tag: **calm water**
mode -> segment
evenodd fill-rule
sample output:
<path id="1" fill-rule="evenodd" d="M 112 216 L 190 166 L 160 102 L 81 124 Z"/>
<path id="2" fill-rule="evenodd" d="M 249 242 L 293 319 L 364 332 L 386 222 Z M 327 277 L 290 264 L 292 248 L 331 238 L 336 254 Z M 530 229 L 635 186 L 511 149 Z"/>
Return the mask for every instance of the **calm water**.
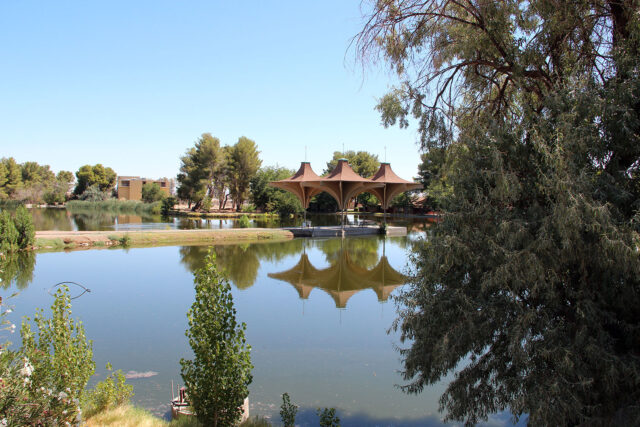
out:
<path id="1" fill-rule="evenodd" d="M 205 229 L 234 228 L 238 227 L 236 219 L 192 219 L 184 217 L 171 217 L 131 215 L 117 215 L 107 212 L 102 213 L 90 212 L 70 212 L 64 209 L 52 208 L 35 208 L 30 210 L 33 216 L 36 230 L 89 231 L 128 230 L 157 229 Z M 268 228 L 300 225 L 302 219 L 280 219 L 275 216 L 268 219 L 250 219 L 251 226 Z M 405 217 L 389 217 L 389 224 L 406 226 L 410 229 L 424 231 L 430 224 L 424 220 Z M 334 214 L 311 214 L 306 218 L 313 226 L 339 225 L 339 217 Z M 361 215 L 347 215 L 346 222 L 350 224 L 363 219 L 381 221 L 381 218 Z"/>
<path id="2" fill-rule="evenodd" d="M 300 406 L 298 421 L 301 425 L 317 425 L 316 407 L 336 407 L 344 426 L 373 425 L 442 425 L 437 401 L 446 386 L 446 380 L 427 389 L 419 396 L 404 395 L 395 385 L 401 383 L 399 355 L 393 348 L 399 344 L 396 333 L 386 333 L 395 317 L 395 307 L 388 297 L 402 287 L 412 242 L 423 237 L 425 233 L 412 233 L 407 237 L 398 238 L 296 239 L 284 242 L 215 246 L 219 268 L 225 270 L 231 282 L 239 320 L 247 323 L 247 340 L 252 345 L 253 381 L 250 387 L 251 414 L 267 416 L 278 423 L 282 392 L 288 392 L 294 403 Z M 186 313 L 194 299 L 193 270 L 201 266 L 210 247 L 203 246 L 139 248 L 137 249 L 97 249 L 82 251 L 30 254 L 13 257 L 3 273 L 5 295 L 19 289 L 12 320 L 17 323 L 22 315 L 32 315 L 37 307 L 49 307 L 53 299 L 49 293 L 51 286 L 62 281 L 78 282 L 92 290 L 73 301 L 73 315 L 81 319 L 93 343 L 98 379 L 103 378 L 107 361 L 127 373 L 136 394 L 134 402 L 159 415 L 167 415 L 172 383 L 181 384 L 179 359 L 191 355 L 184 332 L 187 326 Z M 491 419 L 489 425 L 509 425 L 508 414 L 502 414 Z"/>

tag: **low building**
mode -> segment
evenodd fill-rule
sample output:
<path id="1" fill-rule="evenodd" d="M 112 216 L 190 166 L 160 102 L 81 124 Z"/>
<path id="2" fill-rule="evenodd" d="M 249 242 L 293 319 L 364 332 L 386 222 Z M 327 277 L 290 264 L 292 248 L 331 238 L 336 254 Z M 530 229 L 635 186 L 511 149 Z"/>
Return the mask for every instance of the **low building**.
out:
<path id="1" fill-rule="evenodd" d="M 155 180 L 133 176 L 119 176 L 117 182 L 117 197 L 121 200 L 142 200 L 142 188 L 144 184 L 151 183 L 157 183 L 165 194 L 168 196 L 170 195 L 170 181 L 166 178 Z"/>

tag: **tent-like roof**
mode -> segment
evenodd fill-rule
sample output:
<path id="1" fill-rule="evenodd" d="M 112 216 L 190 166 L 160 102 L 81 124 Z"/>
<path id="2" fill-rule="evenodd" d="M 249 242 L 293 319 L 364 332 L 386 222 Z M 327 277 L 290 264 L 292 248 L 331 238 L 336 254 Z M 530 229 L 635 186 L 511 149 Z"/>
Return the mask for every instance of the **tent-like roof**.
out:
<path id="1" fill-rule="evenodd" d="M 308 208 L 311 198 L 317 194 L 321 193 L 323 190 L 305 185 L 309 182 L 316 182 L 322 180 L 312 169 L 309 162 L 301 162 L 300 168 L 292 177 L 278 181 L 270 182 L 269 185 L 278 188 L 292 192 L 301 202 L 304 209 Z"/>
<path id="2" fill-rule="evenodd" d="M 312 170 L 309 162 L 302 162 L 299 170 L 290 178 L 269 183 L 271 186 L 289 191 L 296 195 L 306 210 L 312 197 L 322 192 L 327 192 L 337 201 L 339 209 L 343 209 L 351 199 L 364 192 L 371 192 L 380 200 L 384 209 L 388 208 L 390 201 L 398 194 L 404 191 L 421 188 L 422 185 L 411 181 L 407 181 L 397 176 L 392 170 L 389 163 L 382 163 L 377 173 L 370 179 L 364 178 L 357 174 L 350 166 L 347 159 L 339 159 L 337 165 L 327 177 L 320 177 Z"/>
<path id="3" fill-rule="evenodd" d="M 381 202 L 383 209 L 387 209 L 391 201 L 397 194 L 407 191 L 422 188 L 422 184 L 402 179 L 395 174 L 391 168 L 390 164 L 385 162 L 381 164 L 379 169 L 370 181 L 372 181 L 384 185 L 368 190 Z"/>
<path id="4" fill-rule="evenodd" d="M 337 165 L 329 175 L 323 178 L 318 182 L 310 182 L 309 185 L 326 192 L 333 196 L 338 203 L 339 209 L 344 209 L 350 200 L 359 194 L 370 190 L 376 187 L 382 187 L 383 184 L 375 183 L 368 179 L 362 177 L 353 171 L 349 164 L 347 159 L 339 159 Z"/>
<path id="5" fill-rule="evenodd" d="M 406 277 L 391 267 L 384 255 L 373 269 L 368 270 L 356 264 L 351 258 L 346 250 L 340 250 L 338 261 L 325 269 L 317 269 L 311 263 L 306 254 L 302 254 L 297 264 L 289 270 L 278 273 L 268 273 L 269 277 L 287 282 L 294 286 L 301 298 L 307 299 L 312 289 L 319 288 L 328 293 L 334 300 L 337 308 L 345 308 L 349 298 L 358 292 L 365 289 L 372 289 L 377 294 L 379 301 L 385 301 L 394 288 L 405 283 Z"/>

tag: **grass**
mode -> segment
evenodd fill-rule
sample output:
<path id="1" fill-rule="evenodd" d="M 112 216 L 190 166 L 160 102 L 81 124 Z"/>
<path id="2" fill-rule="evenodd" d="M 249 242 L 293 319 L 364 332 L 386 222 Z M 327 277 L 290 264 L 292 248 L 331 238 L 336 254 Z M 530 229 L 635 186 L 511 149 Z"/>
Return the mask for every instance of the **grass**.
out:
<path id="1" fill-rule="evenodd" d="M 254 229 L 237 229 L 161 230 L 122 232 L 68 232 L 62 231 L 40 232 L 36 233 L 36 241 L 35 245 L 37 249 L 60 250 L 75 247 L 129 247 L 160 246 L 190 244 L 213 244 L 272 240 L 272 241 L 292 239 L 293 235 L 286 230 L 258 228 Z"/>
<path id="2" fill-rule="evenodd" d="M 161 202 L 150 203 L 146 203 L 139 201 L 131 200 L 127 200 L 107 199 L 109 200 L 95 202 L 87 201 L 75 200 L 67 202 L 65 206 L 69 212 L 89 212 L 93 211 L 108 212 L 115 214 L 136 214 L 140 215 L 144 214 L 151 215 L 160 213 L 161 206 Z"/>
<path id="3" fill-rule="evenodd" d="M 160 418 L 153 415 L 145 410 L 128 405 L 124 405 L 116 408 L 106 410 L 91 417 L 86 420 L 86 427 L 93 427 L 103 426 L 112 427 L 133 427 L 137 426 L 146 427 L 203 427 L 194 417 L 183 417 L 168 422 Z M 258 417 L 253 417 L 239 425 L 242 427 L 267 427 L 271 425 L 267 419 Z"/>

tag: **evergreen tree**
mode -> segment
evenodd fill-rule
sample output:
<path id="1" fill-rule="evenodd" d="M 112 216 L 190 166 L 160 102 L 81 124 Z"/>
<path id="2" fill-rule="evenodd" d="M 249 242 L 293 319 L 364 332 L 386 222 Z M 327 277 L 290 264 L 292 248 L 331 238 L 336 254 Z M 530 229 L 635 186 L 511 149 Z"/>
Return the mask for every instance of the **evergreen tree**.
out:
<path id="1" fill-rule="evenodd" d="M 417 393 L 454 371 L 458 371 L 440 400 L 448 418 L 474 423 L 507 408 L 517 417 L 526 414 L 533 425 L 638 425 L 640 418 L 640 359 L 640 272 L 638 224 L 640 201 L 640 32 L 637 0 L 556 2 L 536 1 L 480 2 L 394 0 L 376 3 L 357 44 L 367 58 L 380 54 L 402 76 L 404 84 L 381 99 L 379 106 L 384 124 L 406 126 L 410 115 L 416 117 L 422 148 L 447 147 L 445 167 L 451 191 L 443 200 L 446 213 L 443 220 L 413 257 L 414 279 L 398 299 L 400 310 L 395 326 L 408 346 L 400 351 L 404 365 L 405 391 Z"/>

